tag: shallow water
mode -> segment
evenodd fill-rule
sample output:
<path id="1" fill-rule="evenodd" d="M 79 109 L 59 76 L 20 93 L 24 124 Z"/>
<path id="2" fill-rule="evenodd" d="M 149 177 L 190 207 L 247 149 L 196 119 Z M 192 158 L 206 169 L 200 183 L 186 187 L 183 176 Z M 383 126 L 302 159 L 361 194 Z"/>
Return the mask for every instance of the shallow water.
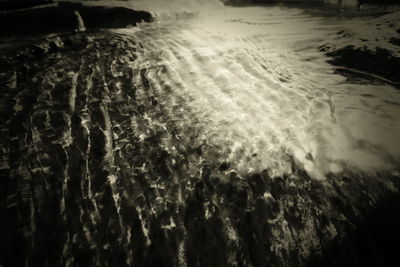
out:
<path id="1" fill-rule="evenodd" d="M 338 37 L 335 33 L 347 25 L 349 20 L 294 8 L 270 7 L 222 8 L 196 14 L 184 12 L 179 15 L 159 14 L 158 21 L 135 28 L 59 35 L 63 46 L 28 61 L 12 65 L 1 72 L 0 133 L 0 175 L 5 178 L 0 191 L 0 233 L 6 266 L 305 266 L 316 257 L 318 266 L 378 266 L 380 258 L 388 262 L 397 255 L 397 223 L 400 183 L 396 173 L 400 149 L 396 135 L 399 131 L 399 90 L 378 79 L 348 78 L 336 73 L 319 47 Z M 358 23 L 361 19 L 354 18 L 350 23 Z"/>
<path id="2" fill-rule="evenodd" d="M 394 170 L 398 167 L 400 150 L 400 95 L 398 89 L 384 83 L 371 83 L 367 81 L 351 82 L 336 72 L 322 52 L 318 51 L 318 47 L 335 37 L 335 33 L 350 23 L 358 23 L 357 19 L 343 19 L 334 16 L 310 15 L 298 8 L 270 7 L 223 8 L 202 15 L 169 21 L 165 19 L 154 24 L 142 25 L 139 30 L 131 33 L 127 30 L 122 31 L 140 39 L 145 49 L 134 64 L 135 68 L 146 68 L 146 75 L 150 87 L 158 97 L 160 102 L 168 108 L 169 119 L 178 120 L 182 128 L 190 127 L 194 131 L 188 131 L 184 138 L 194 138 L 196 142 L 208 144 L 220 153 L 221 159 L 233 164 L 235 169 L 243 174 L 268 169 L 274 175 L 290 174 L 292 158 L 312 176 L 320 178 L 331 172 L 338 173 L 349 170 L 365 172 L 376 172 Z"/>

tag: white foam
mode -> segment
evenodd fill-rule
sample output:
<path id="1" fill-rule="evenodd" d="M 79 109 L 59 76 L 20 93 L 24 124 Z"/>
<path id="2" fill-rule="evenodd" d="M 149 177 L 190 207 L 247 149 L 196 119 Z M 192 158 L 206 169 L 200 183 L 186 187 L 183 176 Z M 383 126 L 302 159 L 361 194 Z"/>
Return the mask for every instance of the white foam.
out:
<path id="1" fill-rule="evenodd" d="M 400 106 L 387 102 L 400 103 L 399 91 L 388 85 L 363 85 L 347 83 L 344 77 L 334 73 L 333 67 L 326 62 L 327 58 L 317 48 L 328 36 L 336 32 L 340 22 L 307 15 L 296 9 L 283 10 L 279 7 L 264 8 L 223 8 L 217 16 L 200 17 L 175 24 L 144 25 L 141 31 L 136 33 L 149 52 L 136 64 L 148 66 L 148 77 L 166 105 L 177 104 L 184 105 L 183 124 L 202 129 L 200 136 L 206 139 L 208 144 L 219 148 L 225 160 L 231 162 L 238 171 L 244 173 L 269 169 L 276 175 L 291 172 L 292 158 L 314 177 L 322 177 L 329 172 L 340 172 L 349 168 L 370 172 L 396 168 L 400 158 L 400 141 L 397 136 L 400 131 Z M 162 87 L 169 84 L 173 93 L 164 94 Z"/>

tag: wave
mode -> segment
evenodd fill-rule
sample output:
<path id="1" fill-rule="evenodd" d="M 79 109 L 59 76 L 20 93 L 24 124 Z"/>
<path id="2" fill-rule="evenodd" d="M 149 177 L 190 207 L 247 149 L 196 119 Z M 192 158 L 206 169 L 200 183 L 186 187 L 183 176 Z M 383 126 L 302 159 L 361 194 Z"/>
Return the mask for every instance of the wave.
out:
<path id="1" fill-rule="evenodd" d="M 396 114 L 397 107 L 385 104 L 393 98 L 399 98 L 396 89 L 389 85 L 371 85 L 350 83 L 342 76 L 335 73 L 335 69 L 327 62 L 327 57 L 317 48 L 327 37 L 335 33 L 341 25 L 328 25 L 321 16 L 311 18 L 298 9 L 287 9 L 279 7 L 265 9 L 252 7 L 239 9 L 228 7 L 217 16 L 197 19 L 172 25 L 143 25 L 143 30 L 136 33 L 148 52 L 138 59 L 137 64 L 146 66 L 146 75 L 152 88 L 158 93 L 160 98 L 170 102 L 170 106 L 176 105 L 189 107 L 189 110 L 180 111 L 184 124 L 201 130 L 199 141 L 207 139 L 207 144 L 220 151 L 223 158 L 242 174 L 269 169 L 273 175 L 280 176 L 291 171 L 293 161 L 314 177 L 325 177 L 327 173 L 342 173 L 357 170 L 370 173 L 396 169 L 399 160 L 400 144 L 396 137 L 399 127 L 399 118 Z"/>

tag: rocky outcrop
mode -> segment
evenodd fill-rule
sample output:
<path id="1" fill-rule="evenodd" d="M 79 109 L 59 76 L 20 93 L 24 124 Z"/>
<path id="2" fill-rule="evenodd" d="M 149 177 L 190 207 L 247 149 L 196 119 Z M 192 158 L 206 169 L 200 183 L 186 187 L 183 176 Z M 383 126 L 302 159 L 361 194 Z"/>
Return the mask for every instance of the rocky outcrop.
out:
<path id="1" fill-rule="evenodd" d="M 25 62 L 28 62 L 32 60 L 36 60 L 41 57 L 47 56 L 52 53 L 63 52 L 73 49 L 82 49 L 87 44 L 84 37 L 76 36 L 66 33 L 68 34 L 62 34 L 47 36 L 27 38 L 28 39 L 22 42 L 18 37 L 16 40 L 10 40 L 5 44 L 2 47 L 0 54 L 0 72 L 16 66 Z"/>
<path id="2" fill-rule="evenodd" d="M 59 4 L 46 5 L 41 7 L 37 7 L 20 10 L 0 12 L 0 35 L 5 35 L 27 33 L 48 33 L 72 31 L 76 28 L 76 23 L 74 11 L 78 11 L 83 19 L 85 25 L 88 29 L 101 28 L 122 28 L 136 25 L 141 22 L 150 22 L 154 19 L 149 12 L 143 11 L 138 11 L 123 7 L 89 6 L 77 3 L 57 3 Z"/>
<path id="3" fill-rule="evenodd" d="M 182 123 L 180 116 L 185 107 L 171 107 L 159 97 L 159 93 L 149 81 L 147 66 L 136 65 L 137 59 L 146 54 L 140 42 L 133 37 L 105 32 L 89 33 L 61 37 L 64 45 L 59 48 L 1 70 L 0 137 L 0 266 L 6 266 L 247 266 L 388 266 L 397 255 L 400 232 L 400 177 L 396 172 L 371 176 L 352 173 L 328 176 L 323 180 L 312 179 L 293 161 L 292 172 L 281 177 L 271 177 L 268 170 L 240 175 L 225 160 L 219 149 L 199 140 L 199 129 Z M 169 93 L 171 84 L 165 83 L 158 89 Z"/>
<path id="4" fill-rule="evenodd" d="M 330 57 L 329 62 L 334 65 L 345 68 L 338 68 L 338 70 L 344 73 L 349 72 L 353 75 L 360 75 L 368 79 L 383 81 L 396 86 L 400 86 L 400 78 L 397 71 L 400 67 L 400 12 L 388 14 L 378 18 L 369 23 L 363 22 L 349 24 L 347 28 L 339 31 L 333 40 L 320 46 L 319 49 Z"/>
<path id="5" fill-rule="evenodd" d="M 349 68 L 339 69 L 339 71 L 343 72 L 355 73 L 351 69 L 362 71 L 355 74 L 362 76 L 367 79 L 375 79 L 383 81 L 396 86 L 400 86 L 400 78 L 398 74 L 398 70 L 400 67 L 400 58 L 395 57 L 390 51 L 378 47 L 373 51 L 351 46 L 347 46 L 336 51 L 327 53 L 328 56 L 332 58 L 329 62 L 337 66 L 344 66 Z"/>

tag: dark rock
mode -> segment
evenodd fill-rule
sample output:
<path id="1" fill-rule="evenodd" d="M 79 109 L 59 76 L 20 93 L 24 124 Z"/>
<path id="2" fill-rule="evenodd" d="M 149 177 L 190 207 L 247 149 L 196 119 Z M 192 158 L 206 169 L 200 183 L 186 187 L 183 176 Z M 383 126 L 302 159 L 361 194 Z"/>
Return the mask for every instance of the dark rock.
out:
<path id="1" fill-rule="evenodd" d="M 87 29 L 100 28 L 119 28 L 133 26 L 141 22 L 150 22 L 154 19 L 150 13 L 143 11 L 138 11 L 126 8 L 120 7 L 87 6 L 77 3 L 59 3 L 46 6 L 27 9 L 4 12 L 0 14 L 0 25 L 9 25 L 6 27 L 0 27 L 0 35 L 10 35 L 26 33 L 30 34 L 35 33 L 66 32 L 73 32 L 76 28 L 75 11 L 79 12 Z"/>
<path id="2" fill-rule="evenodd" d="M 225 171 L 229 169 L 229 164 L 227 162 L 223 162 L 220 166 L 220 168 L 218 168 L 222 171 Z"/>
<path id="3" fill-rule="evenodd" d="M 390 39 L 389 42 L 395 45 L 400 46 L 400 38 L 394 38 L 394 37 Z"/>
<path id="4" fill-rule="evenodd" d="M 382 48 L 378 48 L 374 51 L 364 50 L 360 49 L 356 49 L 350 45 L 346 47 L 333 52 L 328 53 L 328 55 L 333 58 L 329 62 L 333 64 L 333 65 L 344 66 L 362 71 L 379 75 L 393 82 L 394 86 L 395 85 L 400 83 L 400 78 L 397 71 L 400 67 L 400 59 L 394 56 L 388 51 Z"/>
<path id="5" fill-rule="evenodd" d="M 386 6 L 391 5 L 395 5 L 400 4 L 400 1 L 398 0 L 357 0 L 358 6 L 365 5 L 363 4 L 374 5 L 384 5 Z"/>

